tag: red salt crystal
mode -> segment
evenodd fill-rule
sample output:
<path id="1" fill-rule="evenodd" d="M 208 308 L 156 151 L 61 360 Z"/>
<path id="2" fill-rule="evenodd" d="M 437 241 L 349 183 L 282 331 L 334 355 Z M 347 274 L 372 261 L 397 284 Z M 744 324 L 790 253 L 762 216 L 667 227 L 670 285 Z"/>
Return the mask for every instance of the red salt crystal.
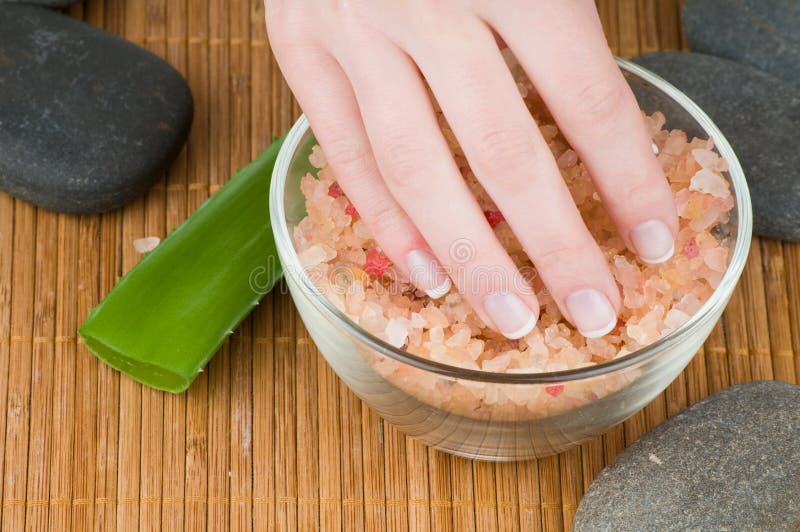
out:
<path id="1" fill-rule="evenodd" d="M 684 254 L 687 258 L 691 259 L 697 257 L 699 253 L 699 247 L 694 236 L 685 243 L 684 248 Z"/>
<path id="2" fill-rule="evenodd" d="M 500 223 L 506 220 L 505 219 L 502 213 L 498 211 L 485 211 L 484 213 L 487 220 L 492 228 L 494 228 Z"/>
<path id="3" fill-rule="evenodd" d="M 358 212 L 354 206 L 353 207 L 352 203 L 348 203 L 346 207 L 345 208 L 345 214 L 350 215 L 353 219 L 353 221 L 356 221 L 360 216 Z"/>
<path id="4" fill-rule="evenodd" d="M 329 187 L 328 191 L 328 195 L 333 198 L 337 198 L 343 195 L 343 192 L 341 188 L 338 183 L 339 182 L 333 182 Z"/>
<path id="5" fill-rule="evenodd" d="M 375 277 L 380 277 L 384 275 L 393 262 L 374 248 L 372 248 L 367 251 L 366 261 L 363 267 L 364 272 Z"/>
<path id="6" fill-rule="evenodd" d="M 545 387 L 545 392 L 552 396 L 553 397 L 558 397 L 564 390 L 564 386 L 563 384 L 559 384 L 557 385 L 549 386 Z"/>

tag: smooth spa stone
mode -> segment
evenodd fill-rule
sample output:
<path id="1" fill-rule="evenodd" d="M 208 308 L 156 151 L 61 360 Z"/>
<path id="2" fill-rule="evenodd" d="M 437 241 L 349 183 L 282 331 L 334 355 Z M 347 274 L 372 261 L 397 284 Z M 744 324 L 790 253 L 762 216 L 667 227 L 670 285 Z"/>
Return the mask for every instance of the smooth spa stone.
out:
<path id="1" fill-rule="evenodd" d="M 20 4 L 4 4 L 0 11 L 0 189 L 47 209 L 78 214 L 103 212 L 117 208 L 144 194 L 179 152 L 188 135 L 193 116 L 193 100 L 187 84 L 175 69 L 149 52 L 109 33 L 45 8 Z"/>
<path id="2" fill-rule="evenodd" d="M 689 46 L 694 51 L 726 58 L 761 69 L 800 88 L 800 2 L 796 0 L 686 0 L 683 9 L 683 25 Z"/>
<path id="3" fill-rule="evenodd" d="M 19 3 L 37 5 L 55 9 L 62 9 L 79 2 L 81 0 L 0 0 L 0 5 L 5 4 L 14 4 Z"/>
<path id="4" fill-rule="evenodd" d="M 795 140 L 800 129 L 800 92 L 790 85 L 756 69 L 727 60 L 702 54 L 674 52 L 659 52 L 634 58 L 633 61 L 661 76 L 684 92 L 706 112 L 729 140 L 741 163 L 750 189 L 753 206 L 755 233 L 765 237 L 786 240 L 800 240 L 800 153 Z M 667 127 L 671 127 L 670 120 L 667 113 Z"/>
<path id="5" fill-rule="evenodd" d="M 774 381 L 759 381 L 735 386 L 708 397 L 660 425 L 631 445 L 598 475 L 581 502 L 575 517 L 574 531 L 719 530 L 768 530 L 772 532 L 800 530 L 800 386 Z"/>

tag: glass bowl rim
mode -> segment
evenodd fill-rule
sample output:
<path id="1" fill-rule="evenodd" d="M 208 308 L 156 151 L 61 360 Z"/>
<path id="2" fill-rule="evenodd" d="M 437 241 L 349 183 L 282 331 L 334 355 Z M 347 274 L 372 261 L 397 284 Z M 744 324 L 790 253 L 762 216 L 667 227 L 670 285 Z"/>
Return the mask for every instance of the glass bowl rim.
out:
<path id="1" fill-rule="evenodd" d="M 463 368 L 437 362 L 414 355 L 391 345 L 358 326 L 322 294 L 301 266 L 287 225 L 284 204 L 285 185 L 289 169 L 298 146 L 310 128 L 307 118 L 302 114 L 286 136 L 274 166 L 269 195 L 269 211 L 276 244 L 285 274 L 291 276 L 301 289 L 304 295 L 316 309 L 363 344 L 381 354 L 402 363 L 449 378 L 501 384 L 537 384 L 560 383 L 596 377 L 626 368 L 652 359 L 680 342 L 699 328 L 721 305 L 725 305 L 733 291 L 746 263 L 752 236 L 752 208 L 745 176 L 737 157 L 726 138 L 704 111 L 681 91 L 659 76 L 640 66 L 620 58 L 615 58 L 621 70 L 637 77 L 655 88 L 681 106 L 713 140 L 715 148 L 728 163 L 730 177 L 736 202 L 738 220 L 736 240 L 732 257 L 720 283 L 711 296 L 687 322 L 650 345 L 609 361 L 586 367 L 555 372 L 523 373 L 499 373 Z"/>

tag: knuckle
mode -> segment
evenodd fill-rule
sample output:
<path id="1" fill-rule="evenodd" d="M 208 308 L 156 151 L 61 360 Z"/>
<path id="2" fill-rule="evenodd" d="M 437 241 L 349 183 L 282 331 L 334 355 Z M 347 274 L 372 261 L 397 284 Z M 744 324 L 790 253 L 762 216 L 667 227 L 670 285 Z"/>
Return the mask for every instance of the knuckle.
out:
<path id="1" fill-rule="evenodd" d="M 536 265 L 543 270 L 562 270 L 566 267 L 576 264 L 580 259 L 577 247 L 561 244 L 557 244 L 545 248 L 538 252 L 535 257 Z"/>
<path id="2" fill-rule="evenodd" d="M 618 183 L 614 190 L 613 194 L 605 194 L 612 197 L 607 199 L 608 209 L 624 216 L 635 211 L 647 210 L 658 205 L 657 199 L 659 188 L 651 183 L 636 179 L 632 182 L 626 181 L 623 183 Z"/>
<path id="3" fill-rule="evenodd" d="M 384 177 L 390 186 L 406 189 L 413 186 L 420 178 L 424 170 L 434 166 L 434 158 L 431 150 L 422 143 L 417 134 L 401 131 L 395 131 L 385 135 L 381 156 L 384 168 Z"/>
<path id="4" fill-rule="evenodd" d="M 364 212 L 364 216 L 369 218 L 369 224 L 377 239 L 398 233 L 403 215 L 393 203 L 389 201 L 375 201 L 370 204 L 367 211 Z"/>
<path id="5" fill-rule="evenodd" d="M 626 97 L 626 89 L 623 84 L 614 80 L 591 82 L 585 83 L 575 96 L 575 107 L 581 117 L 595 125 L 608 123 L 616 119 L 625 103 Z"/>
<path id="6" fill-rule="evenodd" d="M 477 167 L 478 171 L 487 174 L 492 180 L 509 185 L 515 185 L 519 184 L 520 169 L 533 167 L 536 157 L 532 134 L 521 128 L 493 128 L 489 127 L 478 135 L 474 165 Z"/>
<path id="7" fill-rule="evenodd" d="M 348 137 L 339 137 L 337 138 L 329 139 L 324 146 L 325 157 L 339 173 L 350 175 L 362 175 L 367 171 L 370 165 L 370 159 L 368 150 L 360 143 Z"/>

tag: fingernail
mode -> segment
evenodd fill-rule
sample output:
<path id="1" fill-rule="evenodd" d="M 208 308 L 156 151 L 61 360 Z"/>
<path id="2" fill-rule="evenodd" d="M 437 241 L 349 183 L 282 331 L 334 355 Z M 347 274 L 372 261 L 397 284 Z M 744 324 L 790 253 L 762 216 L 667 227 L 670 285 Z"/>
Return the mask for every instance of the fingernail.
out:
<path id="1" fill-rule="evenodd" d="M 436 299 L 448 293 L 451 287 L 451 281 L 444 270 L 430 253 L 424 250 L 413 250 L 407 254 L 406 259 L 410 279 L 413 285 L 424 291 L 432 298 Z"/>
<path id="2" fill-rule="evenodd" d="M 495 292 L 487 296 L 484 300 L 484 309 L 501 333 L 509 339 L 517 339 L 529 334 L 536 324 L 537 318 L 525 303 L 516 295 L 508 292 Z"/>
<path id="3" fill-rule="evenodd" d="M 651 220 L 642 223 L 632 230 L 630 234 L 630 238 L 641 260 L 650 264 L 657 264 L 665 262 L 673 256 L 675 246 L 674 239 L 669 229 L 663 222 L 656 220 Z"/>
<path id="4" fill-rule="evenodd" d="M 574 324 L 583 336 L 589 338 L 598 338 L 608 333 L 616 326 L 617 316 L 606 296 L 598 290 L 592 289 L 581 289 L 569 295 L 565 303 Z"/>

